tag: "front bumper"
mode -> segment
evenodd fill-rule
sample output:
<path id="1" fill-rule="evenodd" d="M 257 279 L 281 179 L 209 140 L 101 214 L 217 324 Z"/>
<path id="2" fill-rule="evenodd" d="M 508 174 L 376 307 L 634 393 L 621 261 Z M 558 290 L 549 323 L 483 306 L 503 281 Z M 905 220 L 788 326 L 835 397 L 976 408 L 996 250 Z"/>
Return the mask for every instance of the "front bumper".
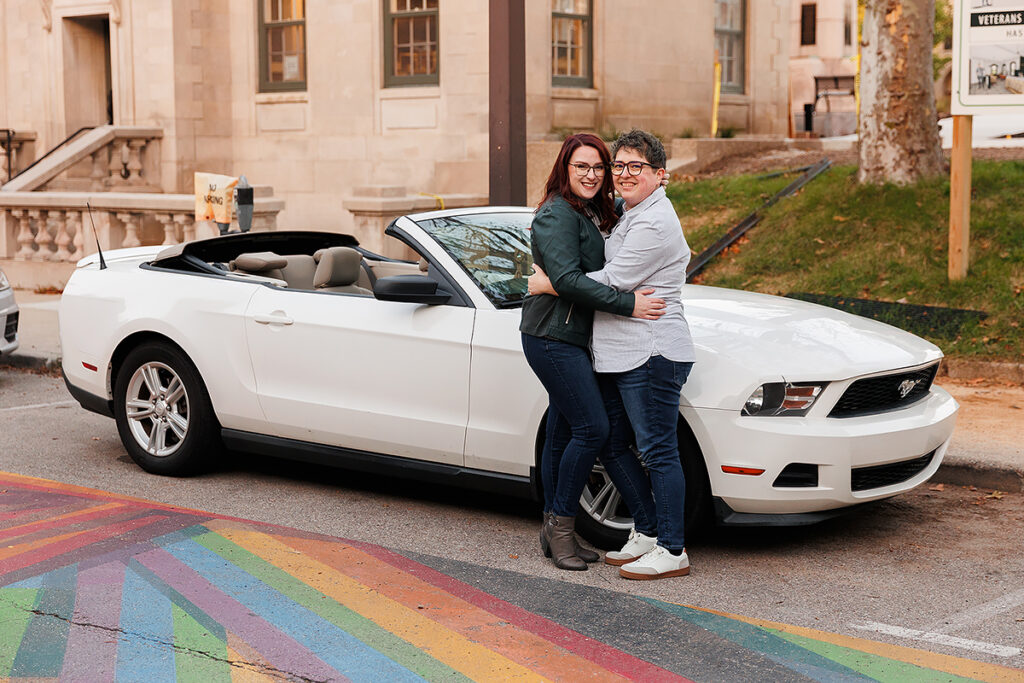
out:
<path id="1" fill-rule="evenodd" d="M 935 385 L 926 398 L 912 405 L 887 413 L 850 418 L 743 417 L 736 411 L 688 408 L 683 411 L 701 446 L 708 468 L 712 493 L 735 513 L 778 514 L 800 514 L 834 510 L 888 497 L 912 489 L 929 479 L 939 467 L 947 449 L 953 431 L 958 405 L 946 391 Z M 853 468 L 878 466 L 915 459 L 933 453 L 927 467 L 905 480 L 875 488 L 852 490 L 851 477 Z M 785 467 L 793 462 L 817 466 L 817 486 L 795 487 L 774 486 L 774 482 Z M 722 471 L 722 466 L 763 469 L 761 475 L 729 474 Z"/>
<path id="2" fill-rule="evenodd" d="M 0 355 L 5 355 L 14 352 L 18 347 L 17 328 L 18 324 L 19 310 L 14 297 L 13 289 L 6 289 L 0 292 Z"/>

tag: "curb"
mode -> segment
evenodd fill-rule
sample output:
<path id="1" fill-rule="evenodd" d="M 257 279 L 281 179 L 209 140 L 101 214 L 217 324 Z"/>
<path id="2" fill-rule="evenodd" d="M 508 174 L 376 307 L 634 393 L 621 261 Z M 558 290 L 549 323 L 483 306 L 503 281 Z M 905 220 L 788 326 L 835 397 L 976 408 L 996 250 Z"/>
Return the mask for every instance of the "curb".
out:
<path id="1" fill-rule="evenodd" d="M 1007 381 L 1022 385 L 1024 385 L 1024 363 L 981 361 L 953 358 L 943 358 L 938 375 L 948 377 L 952 379 L 969 379 L 982 378 L 990 380 Z"/>
<path id="2" fill-rule="evenodd" d="M 983 465 L 976 463 L 956 460 L 950 461 L 944 460 L 935 474 L 929 481 L 962 486 L 973 486 L 979 488 L 1018 493 L 1024 491 L 1024 471 L 1008 467 L 993 465 Z"/>
<path id="3" fill-rule="evenodd" d="M 31 354 L 25 354 L 16 352 L 8 355 L 0 356 L 0 368 L 6 367 L 38 371 L 53 372 L 61 372 L 62 357 L 58 356 L 39 355 Z"/>

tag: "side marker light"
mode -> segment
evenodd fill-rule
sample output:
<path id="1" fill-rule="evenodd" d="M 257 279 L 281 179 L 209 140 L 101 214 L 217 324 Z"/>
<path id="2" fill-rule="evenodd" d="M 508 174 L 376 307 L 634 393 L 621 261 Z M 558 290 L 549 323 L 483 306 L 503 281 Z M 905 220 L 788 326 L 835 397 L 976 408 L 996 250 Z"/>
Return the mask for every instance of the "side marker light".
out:
<path id="1" fill-rule="evenodd" d="M 84 367 L 88 370 L 93 371 L 97 371 L 97 367 L 91 364 L 87 363 L 83 361 L 83 367 Z"/>
<path id="2" fill-rule="evenodd" d="M 724 473 L 736 474 L 757 476 L 762 474 L 766 471 L 763 469 L 743 467 L 731 466 L 724 465 L 720 467 Z"/>

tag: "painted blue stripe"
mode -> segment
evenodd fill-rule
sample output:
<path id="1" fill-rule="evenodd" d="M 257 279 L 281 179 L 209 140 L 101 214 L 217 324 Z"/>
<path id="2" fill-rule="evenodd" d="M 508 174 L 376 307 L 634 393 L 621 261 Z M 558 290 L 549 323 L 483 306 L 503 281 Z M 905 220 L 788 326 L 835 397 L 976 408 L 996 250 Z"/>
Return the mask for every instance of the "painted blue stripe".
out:
<path id="1" fill-rule="evenodd" d="M 116 681 L 174 681 L 176 673 L 173 644 L 174 640 L 173 620 L 170 600 L 154 588 L 135 571 L 137 564 L 133 560 L 126 569 L 122 592 L 122 601 L 120 617 L 120 632 L 117 652 Z"/>
<path id="2" fill-rule="evenodd" d="M 40 588 L 34 608 L 37 612 L 29 621 L 11 669 L 11 678 L 24 677 L 54 678 L 61 674 L 71 620 L 73 616 L 77 583 L 77 565 L 71 565 L 47 573 L 41 576 Z"/>
<path id="3" fill-rule="evenodd" d="M 3 586 L 3 588 L 15 588 L 38 589 L 42 588 L 45 575 L 47 574 L 42 574 L 27 578 L 18 582 Z"/>
<path id="4" fill-rule="evenodd" d="M 245 606 L 255 614 L 288 635 L 341 674 L 354 680 L 423 681 L 421 677 L 382 654 L 315 613 L 293 601 L 215 553 L 192 540 L 183 540 L 163 546 L 165 550 L 198 573 L 220 590 Z"/>

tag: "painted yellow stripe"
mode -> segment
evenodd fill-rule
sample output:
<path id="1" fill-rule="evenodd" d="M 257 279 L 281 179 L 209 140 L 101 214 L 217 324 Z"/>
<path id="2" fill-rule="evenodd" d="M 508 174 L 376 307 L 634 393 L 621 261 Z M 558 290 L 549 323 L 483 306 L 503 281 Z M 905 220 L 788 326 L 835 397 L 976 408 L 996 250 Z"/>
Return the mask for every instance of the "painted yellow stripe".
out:
<path id="1" fill-rule="evenodd" d="M 433 657 L 476 681 L 543 681 L 548 680 L 511 660 L 490 650 L 377 592 L 324 564 L 311 558 L 265 534 L 239 529 L 219 520 L 206 523 L 207 527 L 384 628 L 414 645 Z"/>
<path id="2" fill-rule="evenodd" d="M 83 530 L 37 540 L 35 541 L 18 544 L 9 545 L 0 549 L 0 560 L 4 560 L 25 553 L 40 549 L 50 545 L 56 544 L 75 537 L 94 531 L 94 529 Z"/>
<path id="3" fill-rule="evenodd" d="M 690 608 L 740 621 L 756 626 L 777 630 L 895 660 L 963 677 L 984 681 L 998 682 L 1011 681 L 1019 683 L 1024 681 L 1024 671 L 1007 667 L 902 646 L 894 645 L 792 625 L 738 615 L 705 608 L 683 605 Z"/>
<path id="4" fill-rule="evenodd" d="M 5 535 L 5 539 L 13 539 L 23 534 L 15 533 L 20 529 L 30 529 L 34 526 L 38 526 L 60 520 L 70 520 L 83 515 L 109 510 L 126 507 L 125 503 L 115 502 L 84 508 L 60 515 L 43 519 L 4 529 Z M 33 533 L 40 531 L 51 531 L 60 526 L 53 526 L 48 528 L 40 528 L 30 532 Z M 103 520 L 95 520 L 100 522 Z"/>
<path id="5" fill-rule="evenodd" d="M 261 673 L 258 669 L 262 668 L 270 671 L 277 672 L 276 668 L 272 667 L 254 650 L 246 643 L 233 634 L 227 633 L 227 652 L 232 683 L 264 683 L 269 682 L 280 683 L 284 674 L 272 675 L 268 673 Z"/>

